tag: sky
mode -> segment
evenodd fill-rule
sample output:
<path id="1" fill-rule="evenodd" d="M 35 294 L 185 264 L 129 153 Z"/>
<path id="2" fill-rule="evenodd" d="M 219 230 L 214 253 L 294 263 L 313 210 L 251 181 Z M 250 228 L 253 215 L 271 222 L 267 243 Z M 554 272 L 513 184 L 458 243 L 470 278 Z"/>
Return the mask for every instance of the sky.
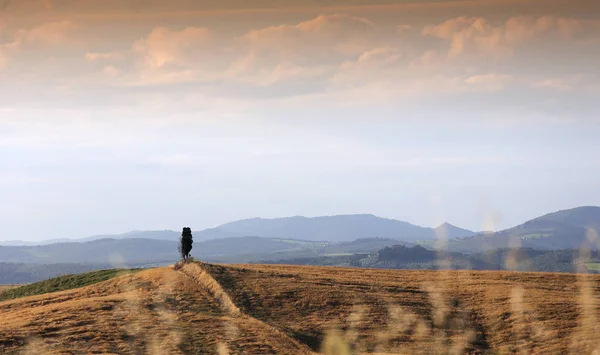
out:
<path id="1" fill-rule="evenodd" d="M 202 1 L 180 0 L 0 0 L 0 240 L 33 240 L 82 237 L 135 230 L 206 228 L 237 219 L 256 217 L 310 216 L 367 213 L 433 227 L 446 221 L 471 230 L 501 230 L 549 212 L 585 205 L 600 205 L 598 142 L 600 123 L 600 3 L 596 0 L 312 0 Z"/>

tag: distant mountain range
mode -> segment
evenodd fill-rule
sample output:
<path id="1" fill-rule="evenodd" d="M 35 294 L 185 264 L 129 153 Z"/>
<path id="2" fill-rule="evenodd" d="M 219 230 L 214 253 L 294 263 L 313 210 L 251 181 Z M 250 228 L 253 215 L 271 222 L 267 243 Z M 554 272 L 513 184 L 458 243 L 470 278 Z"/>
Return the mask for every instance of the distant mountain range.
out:
<path id="1" fill-rule="evenodd" d="M 525 251 L 517 269 L 543 271 L 574 271 L 573 261 L 582 246 L 596 247 L 597 234 L 600 227 L 600 207 L 581 207 L 547 214 L 506 230 L 493 233 L 477 233 L 445 223 L 435 228 L 424 228 L 404 222 L 367 215 L 348 215 L 310 218 L 298 217 L 271 219 L 256 218 L 228 223 L 216 228 L 194 232 L 193 257 L 207 262 L 234 263 L 266 262 L 396 268 L 436 268 L 438 252 L 433 250 L 439 246 L 437 240 L 446 240 L 447 252 L 443 254 L 451 259 L 453 268 L 498 269 L 504 267 L 507 258 L 514 258 L 513 252 L 515 248 Z M 76 240 L 58 239 L 32 245 L 24 245 L 18 241 L 10 243 L 22 245 L 0 245 L 0 268 L 3 273 L 0 283 L 29 282 L 53 275 L 110 267 L 145 267 L 171 264 L 179 259 L 177 245 L 180 231 L 135 231 L 119 235 L 101 235 Z M 379 253 L 389 246 L 400 252 L 394 260 L 378 260 Z M 600 270 L 600 255 L 585 266 L 593 270 Z M 416 254 L 422 255 L 417 261 Z"/>
<path id="2" fill-rule="evenodd" d="M 242 220 L 225 224 L 210 231 L 218 230 L 224 233 L 236 235 L 250 235 L 271 238 L 284 238 L 302 240 L 339 242 L 356 240 L 362 238 L 384 238 L 401 240 L 411 242 L 430 240 L 435 240 L 441 230 L 417 226 L 406 222 L 383 218 L 368 214 L 360 214 L 358 215 L 346 215 L 315 217 L 311 218 L 298 216 L 294 217 L 270 219 L 257 218 Z M 445 228 L 453 237 L 474 235 L 475 233 L 446 224 Z M 201 236 L 208 231 L 202 231 Z"/>
<path id="3" fill-rule="evenodd" d="M 476 233 L 446 223 L 437 228 L 430 228 L 422 227 L 398 220 L 383 218 L 368 214 L 314 217 L 310 218 L 298 216 L 292 217 L 268 219 L 261 218 L 245 219 L 224 224 L 217 227 L 193 232 L 194 240 L 199 241 L 251 236 L 275 239 L 292 239 L 306 241 L 346 242 L 366 238 L 381 238 L 394 239 L 409 242 L 434 240 L 441 236 L 452 238 L 470 236 Z M 134 231 L 118 235 L 100 235 L 78 239 L 57 239 L 38 242 L 21 242 L 17 241 L 5 242 L 0 241 L 0 245 L 43 245 L 70 242 L 85 242 L 102 239 L 150 239 L 175 241 L 179 238 L 181 231 L 165 231 Z"/>
<path id="4" fill-rule="evenodd" d="M 377 217 L 369 214 L 329 216 L 308 218 L 299 216 L 273 219 L 255 218 L 232 222 L 213 228 L 194 232 L 195 245 L 192 254 L 206 260 L 228 262 L 245 262 L 257 260 L 269 260 L 343 253 L 369 253 L 386 246 L 397 244 L 411 245 L 418 244 L 435 249 L 437 239 L 448 240 L 447 247 L 450 252 L 475 253 L 490 250 L 516 247 L 546 250 L 577 249 L 589 242 L 590 238 L 597 238 L 597 233 L 600 228 L 600 207 L 589 206 L 560 211 L 539 217 L 507 230 L 491 233 L 477 233 L 445 223 L 436 228 L 427 228 L 396 220 Z M 46 241 L 37 246 L 18 242 L 0 243 L 0 262 L 53 263 L 69 262 L 116 263 L 122 260 L 128 263 L 138 263 L 150 261 L 171 261 L 177 259 L 176 245 L 180 231 L 135 231 L 119 235 L 103 235 L 74 240 L 60 240 Z"/>

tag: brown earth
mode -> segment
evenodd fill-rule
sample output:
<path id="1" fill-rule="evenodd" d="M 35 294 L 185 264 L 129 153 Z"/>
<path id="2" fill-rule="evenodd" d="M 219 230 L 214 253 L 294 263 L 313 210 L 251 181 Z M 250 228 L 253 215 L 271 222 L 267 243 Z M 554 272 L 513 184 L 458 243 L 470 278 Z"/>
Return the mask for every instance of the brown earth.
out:
<path id="1" fill-rule="evenodd" d="M 390 354 L 489 353 L 590 354 L 600 350 L 597 295 L 600 291 L 600 276 L 562 274 L 465 271 L 427 271 L 381 270 L 265 265 L 245 265 L 227 266 L 188 264 L 177 271 L 173 268 L 152 269 L 120 277 L 79 289 L 0 302 L 0 354 L 309 354 L 321 351 L 326 354 Z"/>

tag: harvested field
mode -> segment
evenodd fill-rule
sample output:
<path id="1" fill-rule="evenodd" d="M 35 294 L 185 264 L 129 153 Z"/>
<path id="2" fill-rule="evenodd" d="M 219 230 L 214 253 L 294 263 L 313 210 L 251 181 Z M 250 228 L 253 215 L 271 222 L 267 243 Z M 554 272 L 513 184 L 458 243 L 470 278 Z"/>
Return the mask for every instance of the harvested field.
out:
<path id="1" fill-rule="evenodd" d="M 227 265 L 189 264 L 178 270 L 171 268 L 152 269 L 122 276 L 81 288 L 0 302 L 0 353 L 31 354 L 107 353 L 112 354 L 308 354 L 320 352 L 328 354 L 492 353 L 591 354 L 600 344 L 597 334 L 599 276 L 539 273 L 379 270 L 269 265 Z"/>

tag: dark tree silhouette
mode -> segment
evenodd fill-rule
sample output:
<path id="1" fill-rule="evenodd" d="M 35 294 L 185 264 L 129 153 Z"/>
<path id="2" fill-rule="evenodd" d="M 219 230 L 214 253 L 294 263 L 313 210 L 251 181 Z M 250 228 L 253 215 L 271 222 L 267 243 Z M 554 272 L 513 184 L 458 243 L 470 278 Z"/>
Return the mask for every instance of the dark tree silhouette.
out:
<path id="1" fill-rule="evenodd" d="M 192 249 L 193 240 L 191 228 L 187 227 L 184 227 L 182 233 L 180 240 L 179 247 L 178 245 L 178 250 L 181 256 L 184 261 L 187 261 L 190 256 L 190 253 Z"/>

